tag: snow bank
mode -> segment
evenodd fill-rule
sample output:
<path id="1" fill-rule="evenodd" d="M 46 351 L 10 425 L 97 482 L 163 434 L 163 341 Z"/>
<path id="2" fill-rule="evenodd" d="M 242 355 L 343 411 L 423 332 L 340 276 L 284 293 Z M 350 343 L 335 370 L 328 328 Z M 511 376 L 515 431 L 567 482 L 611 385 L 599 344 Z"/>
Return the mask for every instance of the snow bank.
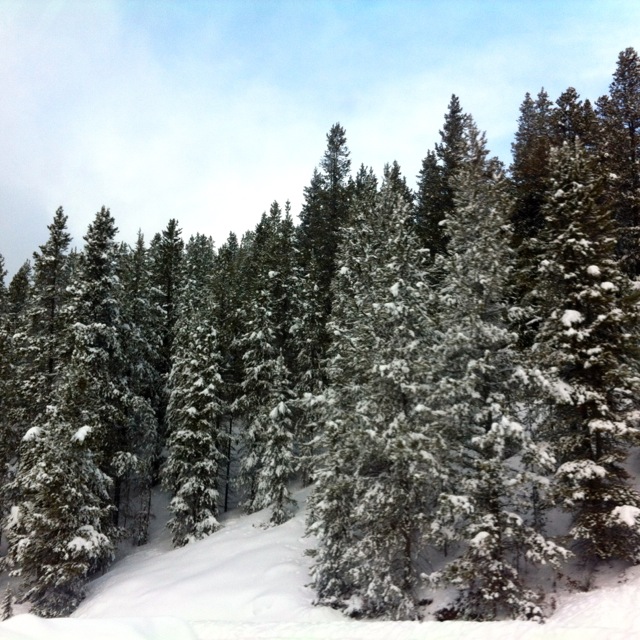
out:
<path id="1" fill-rule="evenodd" d="M 127 616 L 135 617 L 165 614 L 191 620 L 222 620 L 228 622 L 322 622 L 342 619 L 342 614 L 331 609 L 311 606 L 315 592 L 308 586 L 310 558 L 303 553 L 312 543 L 304 537 L 304 514 L 300 511 L 297 516 L 281 526 L 264 529 L 260 525 L 269 519 L 269 512 L 261 512 L 248 516 L 236 515 L 224 521 L 222 530 L 205 539 L 164 553 L 155 550 L 153 543 L 120 561 L 106 574 L 89 584 L 88 596 L 75 613 L 75 617 L 83 618 Z M 296 494 L 296 498 L 303 503 L 306 495 Z"/>
<path id="2" fill-rule="evenodd" d="M 0 640 L 215 640 L 223 638 L 227 640 L 385 640 L 389 638 L 443 640 L 623 640 L 640 636 L 640 567 L 633 567 L 622 573 L 600 572 L 597 582 L 599 588 L 587 593 L 565 593 L 551 594 L 557 601 L 557 610 L 545 625 L 518 621 L 486 622 L 388 622 L 352 620 L 329 608 L 313 606 L 314 592 L 308 587 L 310 558 L 303 553 L 312 543 L 304 534 L 304 514 L 302 509 L 293 519 L 283 525 L 264 530 L 260 525 L 268 519 L 269 512 L 227 518 L 224 528 L 206 539 L 172 551 L 165 531 L 153 541 L 117 563 L 112 570 L 89 585 L 88 596 L 71 619 L 43 620 L 27 615 L 19 615 L 0 625 Z M 296 498 L 302 505 L 307 493 L 297 493 Z M 630 511 L 620 516 L 631 517 Z"/>
<path id="3" fill-rule="evenodd" d="M 412 640 L 628 640 L 632 637 L 624 631 L 613 631 L 607 628 L 586 629 L 563 627 L 551 627 L 533 623 L 508 621 L 479 623 L 467 622 L 369 622 L 344 620 L 343 622 L 305 624 L 301 623 L 259 624 L 195 623 L 194 627 L 200 640 L 217 640 L 223 638 L 227 640 L 387 640 L 391 639 Z"/>
<path id="4" fill-rule="evenodd" d="M 42 619 L 29 614 L 22 614 L 0 624 L 0 639 L 5 640 L 198 640 L 198 637 L 186 621 L 170 617 L 142 618 L 129 618 L 105 620 L 81 620 L 69 618 L 53 619 Z"/>

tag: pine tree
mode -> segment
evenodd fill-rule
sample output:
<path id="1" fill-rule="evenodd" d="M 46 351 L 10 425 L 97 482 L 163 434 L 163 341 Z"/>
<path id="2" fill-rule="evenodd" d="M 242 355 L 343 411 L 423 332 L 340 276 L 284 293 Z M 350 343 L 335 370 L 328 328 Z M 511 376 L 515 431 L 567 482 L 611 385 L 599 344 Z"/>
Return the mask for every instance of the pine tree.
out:
<path id="1" fill-rule="evenodd" d="M 454 189 L 452 181 L 462 158 L 463 146 L 463 131 L 469 116 L 462 111 L 458 96 L 452 95 L 445 118 L 443 129 L 439 131 L 441 142 L 435 145 L 435 151 L 429 151 L 423 160 L 421 170 L 418 176 L 418 185 L 416 194 L 415 219 L 418 233 L 423 247 L 429 250 L 432 260 L 445 252 L 448 239 L 441 224 L 443 218 L 454 209 Z"/>
<path id="2" fill-rule="evenodd" d="M 28 333 L 31 350 L 33 369 L 29 378 L 29 388 L 35 414 L 43 412 L 50 401 L 60 367 L 66 357 L 64 351 L 66 326 L 60 312 L 68 299 L 67 288 L 69 282 L 68 253 L 71 237 L 67 230 L 67 217 L 60 206 L 56 211 L 52 223 L 48 226 L 49 237 L 46 243 L 40 247 L 40 252 L 34 253 L 34 276 L 33 293 L 28 312 Z"/>
<path id="3" fill-rule="evenodd" d="M 13 347 L 7 311 L 7 290 L 5 284 L 6 271 L 4 258 L 0 253 L 0 518 L 7 512 L 6 483 L 9 470 L 8 466 L 17 449 L 17 445 L 13 426 L 8 418 L 10 400 L 12 392 L 13 369 L 12 365 L 13 357 Z"/>
<path id="4" fill-rule="evenodd" d="M 510 169 L 514 199 L 511 217 L 513 245 L 516 251 L 516 266 L 510 286 L 509 296 L 518 310 L 512 314 L 512 325 L 519 335 L 520 349 L 529 349 L 535 336 L 537 325 L 525 300 L 531 295 L 532 283 L 536 277 L 529 272 L 538 261 L 538 238 L 544 226 L 544 218 L 541 213 L 548 175 L 548 159 L 550 150 L 559 140 L 559 136 L 575 126 L 569 116 L 562 116 L 555 109 L 546 92 L 543 88 L 534 100 L 528 92 L 521 106 L 518 127 L 512 147 L 513 160 Z"/>
<path id="5" fill-rule="evenodd" d="M 211 239 L 198 234 L 187 243 L 182 279 L 184 286 L 179 302 L 171 370 L 168 381 L 169 399 L 167 410 L 168 437 L 167 441 L 168 457 L 162 473 L 164 486 L 171 492 L 172 498 L 169 509 L 173 516 L 167 525 L 173 533 L 173 545 L 181 546 L 209 535 L 219 529 L 218 516 L 218 478 L 225 456 L 227 435 L 220 428 L 224 407 L 221 397 L 222 380 L 220 376 L 221 360 L 216 331 L 212 324 L 215 314 L 211 299 L 211 287 L 214 253 Z"/>
<path id="6" fill-rule="evenodd" d="M 177 318 L 178 303 L 182 285 L 181 281 L 182 263 L 184 256 L 184 243 L 181 237 L 182 233 L 177 220 L 171 219 L 161 234 L 156 234 L 151 243 L 149 251 L 151 283 L 151 302 L 161 313 L 161 323 L 158 328 L 162 341 L 158 368 L 165 386 L 171 367 L 171 356 Z M 161 444 L 164 440 L 166 430 L 165 416 L 168 399 L 166 394 L 161 394 L 157 410 Z"/>
<path id="7" fill-rule="evenodd" d="M 88 445 L 90 426 L 75 428 L 62 412 L 51 405 L 41 424 L 31 428 L 24 437 L 16 482 L 22 498 L 21 504 L 13 508 L 6 527 L 9 542 L 8 559 L 13 574 L 21 578 L 22 599 L 30 601 L 32 613 L 46 617 L 68 616 L 84 598 L 84 587 L 89 577 L 98 570 L 106 567 L 114 555 L 113 531 L 109 523 L 108 489 L 110 480 L 97 468 Z M 73 392 L 66 386 L 65 393 Z"/>
<path id="8" fill-rule="evenodd" d="M 512 262 L 509 221 L 510 207 L 507 181 L 498 162 L 488 159 L 484 139 L 470 121 L 465 132 L 466 152 L 453 183 L 455 190 L 455 210 L 443 220 L 450 239 L 447 257 L 440 258 L 442 278 L 434 302 L 441 334 L 431 354 L 430 421 L 445 445 L 430 452 L 440 456 L 443 472 L 440 480 L 442 491 L 430 524 L 432 541 L 441 546 L 457 540 L 467 548 L 431 578 L 436 585 L 449 584 L 461 590 L 456 607 L 459 616 L 468 619 L 492 619 L 502 615 L 539 620 L 543 614 L 534 592 L 527 587 L 517 565 L 521 556 L 536 564 L 559 563 L 564 556 L 563 550 L 548 541 L 532 526 L 528 491 L 535 476 L 508 464 L 508 459 L 516 456 L 528 467 L 543 467 L 547 461 L 543 449 L 516 418 L 522 398 L 522 372 L 515 347 L 517 336 L 509 330 L 505 293 Z"/>
<path id="9" fill-rule="evenodd" d="M 309 304 L 319 309 L 322 315 L 323 327 L 331 310 L 332 301 L 331 284 L 335 274 L 335 261 L 342 227 L 347 223 L 352 187 L 349 177 L 350 169 L 349 151 L 344 128 L 337 122 L 327 134 L 327 147 L 320 164 L 320 169 L 314 171 L 311 183 L 305 190 L 305 199 L 300 216 L 300 224 L 297 231 L 297 242 L 302 269 L 306 273 L 315 275 L 316 281 L 309 292 L 313 297 Z M 325 354 L 329 339 L 324 331 L 318 337 L 320 341 L 316 348 L 318 352 Z"/>
<path id="10" fill-rule="evenodd" d="M 422 167 L 418 177 L 418 188 L 416 194 L 416 221 L 417 231 L 424 247 L 429 249 L 433 261 L 436 255 L 444 253 L 446 245 L 446 238 L 440 224 L 450 204 L 450 195 L 447 185 L 447 179 L 434 151 L 429 151 L 422 162 Z"/>
<path id="11" fill-rule="evenodd" d="M 250 301 L 245 322 L 245 331 L 238 343 L 244 353 L 244 378 L 241 386 L 242 392 L 236 403 L 236 409 L 242 414 L 246 424 L 242 437 L 244 451 L 241 472 L 241 480 L 247 492 L 245 506 L 251 512 L 268 507 L 272 508 L 270 524 L 280 524 L 290 517 L 293 504 L 288 485 L 296 467 L 293 456 L 295 432 L 293 383 L 289 364 L 293 355 L 290 330 L 293 323 L 290 304 L 293 274 L 293 227 L 288 213 L 283 220 L 279 205 L 274 202 L 268 216 L 264 215 L 258 226 L 252 245 L 253 263 L 256 275 L 254 299 Z"/>
<path id="12" fill-rule="evenodd" d="M 560 95 L 550 116 L 553 146 L 559 146 L 566 142 L 573 142 L 578 138 L 586 149 L 594 149 L 598 138 L 598 122 L 594 111 L 589 100 L 581 101 L 575 88 L 571 87 Z"/>
<path id="13" fill-rule="evenodd" d="M 548 174 L 548 158 L 553 139 L 552 124 L 553 105 L 543 88 L 534 100 L 528 92 L 521 106 L 518 127 L 512 147 L 513 161 L 510 168 L 515 190 L 515 202 L 512 218 L 515 245 L 519 246 L 523 240 L 538 235 L 543 223 L 540 212 Z M 523 262 L 529 260 L 525 255 Z"/>
<path id="14" fill-rule="evenodd" d="M 395 619 L 417 618 L 418 565 L 421 539 L 432 494 L 432 462 L 422 413 L 428 384 L 424 374 L 427 355 L 427 338 L 431 331 L 425 306 L 426 277 L 406 191 L 387 178 L 378 199 L 363 198 L 355 201 L 351 226 L 346 230 L 338 261 L 339 268 L 335 284 L 335 303 L 329 327 L 333 338 L 328 369 L 328 387 L 324 393 L 321 456 L 308 522 L 308 531 L 319 539 L 312 575 L 319 602 L 344 609 L 352 615 L 383 616 Z"/>
<path id="15" fill-rule="evenodd" d="M 215 333 L 208 316 L 212 309 L 204 307 L 179 320 L 175 343 L 174 363 L 168 381 L 170 392 L 167 411 L 168 437 L 167 443 L 168 455 L 163 471 L 163 485 L 173 494 L 169 508 L 173 518 L 167 523 L 173 534 L 174 546 L 180 546 L 209 535 L 219 529 L 218 516 L 218 475 L 225 456 L 225 435 L 218 433 L 219 419 L 224 410 L 218 394 L 222 382 L 219 374 L 220 356 Z"/>
<path id="16" fill-rule="evenodd" d="M 553 504 L 565 507 L 574 517 L 571 533 L 579 553 L 586 558 L 621 558 L 638 561 L 640 546 L 640 496 L 630 485 L 622 465 L 638 436 L 637 421 L 634 413 L 638 382 L 637 323 L 637 296 L 615 255 L 616 229 L 612 211 L 603 203 L 601 182 L 581 144 L 576 142 L 554 150 L 551 159 L 551 176 L 544 212 L 546 223 L 537 287 L 540 328 L 530 357 L 539 370 L 540 383 L 550 407 L 540 428 L 549 442 L 558 464 L 553 481 Z"/>
<path id="17" fill-rule="evenodd" d="M 231 233 L 226 241 L 219 249 L 216 255 L 211 284 L 213 311 L 213 325 L 216 329 L 219 349 L 221 356 L 220 371 L 221 381 L 219 392 L 222 405 L 222 413 L 218 422 L 218 430 L 226 433 L 226 442 L 224 478 L 224 493 L 223 506 L 225 513 L 231 506 L 235 470 L 231 467 L 235 462 L 235 430 L 237 426 L 237 415 L 233 407 L 240 394 L 240 387 L 243 377 L 242 353 L 238 341 L 242 332 L 242 306 L 243 292 L 241 286 L 241 250 L 236 235 Z"/>
<path id="18" fill-rule="evenodd" d="M 443 128 L 440 132 L 441 143 L 436 144 L 436 153 L 442 164 L 445 174 L 447 178 L 454 176 L 463 159 L 464 153 L 464 133 L 467 125 L 468 117 L 463 111 L 460 104 L 459 99 L 456 95 L 452 95 L 448 107 Z M 454 192 L 453 185 L 449 185 L 452 198 Z"/>
<path id="19" fill-rule="evenodd" d="M 626 273 L 632 277 L 640 276 L 640 58 L 634 48 L 628 48 L 619 54 L 617 65 L 608 95 L 598 99 L 597 110 L 601 125 L 601 141 L 600 148 L 605 170 L 608 180 L 606 194 L 609 205 L 613 210 L 619 227 L 618 252 Z"/>
<path id="20" fill-rule="evenodd" d="M 296 436 L 296 452 L 303 484 L 307 485 L 312 482 L 316 451 L 318 426 L 314 402 L 315 397 L 321 394 L 326 381 L 323 363 L 324 353 L 321 348 L 324 343 L 326 330 L 323 311 L 318 303 L 316 278 L 318 267 L 313 257 L 305 272 L 296 259 L 293 278 L 294 291 L 292 298 L 290 335 L 291 349 L 293 353 L 291 377 L 292 388 L 296 401 L 296 412 L 298 416 L 298 426 Z"/>
<path id="21" fill-rule="evenodd" d="M 12 279 L 6 293 L 6 313 L 4 317 L 5 340 L 8 347 L 8 360 L 5 364 L 7 376 L 4 382 L 4 391 L 5 397 L 2 420 L 5 424 L 5 447 L 13 458 L 17 453 L 19 440 L 28 427 L 30 417 L 33 417 L 31 391 L 25 383 L 28 376 L 31 361 L 35 354 L 25 329 L 27 323 L 26 312 L 31 294 L 31 264 L 27 260 L 18 270 Z"/>
<path id="22" fill-rule="evenodd" d="M 320 164 L 320 168 L 315 170 L 310 185 L 305 190 L 305 198 L 296 235 L 295 252 L 298 262 L 295 270 L 296 288 L 299 294 L 294 302 L 297 314 L 293 328 L 293 344 L 298 356 L 294 361 L 292 382 L 299 400 L 301 430 L 298 439 L 302 447 L 301 471 L 305 482 L 310 481 L 313 466 L 312 457 L 314 433 L 316 428 L 315 417 L 310 404 L 313 396 L 320 393 L 324 383 L 324 375 L 321 364 L 325 359 L 330 337 L 325 329 L 333 301 L 331 284 L 335 276 L 336 256 L 343 228 L 347 223 L 352 195 L 356 184 L 349 176 L 351 165 L 344 127 L 336 123 L 327 135 L 327 148 Z"/>
<path id="23" fill-rule="evenodd" d="M 123 350 L 122 337 L 126 330 L 122 313 L 122 285 L 119 266 L 119 248 L 114 239 L 117 229 L 110 211 L 103 207 L 96 215 L 85 236 L 85 246 L 74 278 L 69 288 L 71 298 L 63 312 L 66 320 L 72 328 L 70 336 L 70 359 L 65 372 L 69 391 L 62 394 L 63 412 L 72 425 L 90 427 L 89 445 L 101 470 L 113 479 L 112 505 L 119 507 L 123 488 L 121 456 L 130 453 L 129 438 L 132 396 L 126 376 L 126 355 Z M 118 521 L 117 509 L 114 513 L 114 522 Z"/>
<path id="24" fill-rule="evenodd" d="M 27 307 L 31 291 L 31 276 L 32 270 L 30 261 L 26 261 L 18 270 L 12 278 L 7 291 L 8 312 L 14 325 L 18 325 Z"/>
<path id="25" fill-rule="evenodd" d="M 300 467 L 304 484 L 312 483 L 321 427 L 316 399 L 322 395 L 326 385 L 326 355 L 321 346 L 327 342 L 326 319 L 318 298 L 317 272 L 319 267 L 313 255 L 306 268 L 297 267 L 295 289 L 300 292 L 294 299 L 292 334 L 296 354 L 294 372 L 295 393 L 301 410 L 298 437 L 300 456 Z M 371 207 L 375 206 L 378 188 L 378 182 L 372 168 L 361 165 L 352 184 L 352 199 L 361 203 L 368 202 Z"/>
<path id="26" fill-rule="evenodd" d="M 122 286 L 122 298 L 121 313 L 123 321 L 121 339 L 125 368 L 123 372 L 131 395 L 128 407 L 129 418 L 125 450 L 118 455 L 116 464 L 118 477 L 122 480 L 122 490 L 119 508 L 120 525 L 130 532 L 133 543 L 139 545 L 147 542 L 154 465 L 159 455 L 159 442 L 156 412 L 160 402 L 161 378 L 158 370 L 160 358 L 161 338 L 159 332 L 159 310 L 151 304 L 149 260 L 142 235 L 139 231 L 133 251 L 125 247 L 120 258 L 120 267 Z"/>

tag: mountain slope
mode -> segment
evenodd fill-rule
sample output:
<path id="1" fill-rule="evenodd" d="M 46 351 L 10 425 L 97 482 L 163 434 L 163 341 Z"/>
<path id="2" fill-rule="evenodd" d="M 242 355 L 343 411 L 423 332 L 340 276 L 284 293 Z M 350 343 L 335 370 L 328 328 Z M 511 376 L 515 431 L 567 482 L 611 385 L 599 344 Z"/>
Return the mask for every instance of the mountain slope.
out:
<path id="1" fill-rule="evenodd" d="M 289 639 L 352 639 L 375 640 L 394 637 L 410 640 L 427 637 L 431 640 L 511 640 L 516 637 L 531 640 L 551 638 L 585 640 L 621 640 L 640 635 L 640 567 L 634 567 L 621 574 L 603 569 L 597 576 L 598 589 L 587 593 L 561 593 L 557 595 L 558 609 L 545 625 L 525 622 L 380 622 L 351 620 L 334 610 L 312 606 L 314 592 L 307 586 L 310 558 L 303 553 L 312 544 L 304 535 L 304 512 L 302 508 L 292 520 L 278 527 L 265 529 L 260 526 L 269 517 L 264 511 L 247 517 L 235 512 L 225 522 L 222 530 L 206 539 L 172 551 L 167 533 L 158 528 L 151 543 L 117 562 L 110 572 L 90 583 L 87 597 L 71 619 L 40 620 L 28 615 L 19 615 L 0 625 L 0 640 L 78 640 L 82 638 L 130 640 Z M 302 505 L 308 490 L 295 495 Z"/>

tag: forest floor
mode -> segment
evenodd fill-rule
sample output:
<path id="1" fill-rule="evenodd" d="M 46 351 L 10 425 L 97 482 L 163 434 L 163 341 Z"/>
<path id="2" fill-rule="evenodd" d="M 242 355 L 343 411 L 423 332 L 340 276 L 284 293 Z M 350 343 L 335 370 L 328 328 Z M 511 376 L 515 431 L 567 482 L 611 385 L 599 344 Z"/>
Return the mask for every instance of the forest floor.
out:
<path id="1" fill-rule="evenodd" d="M 89 583 L 87 598 L 70 619 L 43 620 L 15 609 L 16 616 L 0 625 L 0 640 L 177 640 L 320 639 L 343 640 L 421 639 L 438 640 L 539 640 L 623 640 L 640 636 L 640 566 L 628 568 L 611 564 L 563 583 L 550 597 L 555 601 L 555 611 L 544 624 L 518 621 L 483 622 L 433 621 L 433 610 L 446 601 L 435 602 L 425 609 L 425 622 L 389 622 L 353 620 L 330 608 L 313 606 L 314 593 L 307 585 L 311 560 L 304 552 L 313 542 L 304 536 L 304 505 L 308 489 L 295 494 L 301 506 L 295 517 L 281 526 L 265 529 L 260 525 L 269 517 L 265 511 L 248 516 L 237 510 L 225 515 L 222 530 L 206 539 L 174 550 L 162 514 L 166 513 L 166 497 L 158 493 L 154 500 L 155 517 L 148 545 L 123 551 L 111 570 Z M 593 590 L 581 591 L 587 578 Z"/>

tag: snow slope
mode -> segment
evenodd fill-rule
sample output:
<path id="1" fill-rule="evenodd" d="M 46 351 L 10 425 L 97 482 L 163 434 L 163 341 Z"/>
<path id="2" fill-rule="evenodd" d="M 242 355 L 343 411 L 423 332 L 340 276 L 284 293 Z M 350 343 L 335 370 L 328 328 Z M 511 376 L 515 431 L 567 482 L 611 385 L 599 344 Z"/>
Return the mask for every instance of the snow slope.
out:
<path id="1" fill-rule="evenodd" d="M 332 609 L 312 606 L 313 592 L 306 586 L 310 560 L 303 552 L 312 542 L 304 537 L 304 514 L 302 508 L 295 518 L 279 527 L 264 530 L 260 525 L 269 515 L 264 513 L 247 516 L 235 514 L 228 518 L 223 529 L 209 538 L 173 551 L 167 534 L 158 530 L 149 544 L 117 562 L 110 572 L 90 583 L 87 598 L 71 619 L 41 620 L 29 615 L 18 615 L 0 625 L 0 640 L 107 640 L 145 640 L 284 639 L 381 640 L 386 638 L 445 640 L 463 639 L 470 640 L 556 639 L 561 640 L 624 640 L 640 636 L 640 567 L 631 568 L 623 575 L 612 573 L 598 577 L 600 588 L 591 592 L 560 594 L 557 612 L 545 625 L 511 621 L 486 623 L 454 622 L 397 623 L 350 620 Z M 302 503 L 306 496 L 303 491 L 296 496 Z"/>

